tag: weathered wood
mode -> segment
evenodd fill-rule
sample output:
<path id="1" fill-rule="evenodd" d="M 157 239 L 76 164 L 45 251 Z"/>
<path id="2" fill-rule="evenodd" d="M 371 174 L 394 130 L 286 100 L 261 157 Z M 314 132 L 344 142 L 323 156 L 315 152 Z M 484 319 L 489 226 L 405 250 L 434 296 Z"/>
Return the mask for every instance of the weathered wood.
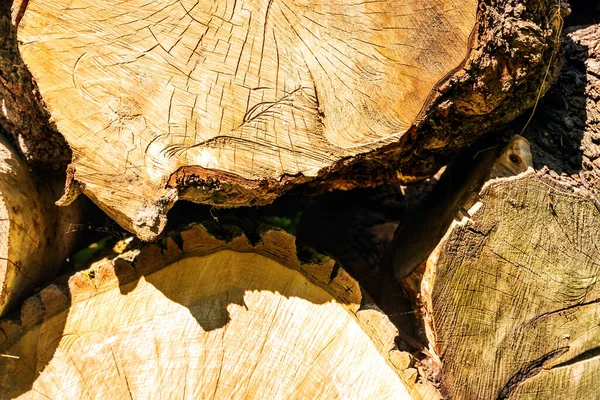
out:
<path id="1" fill-rule="evenodd" d="M 479 135 L 511 120 L 530 105 L 550 85 L 558 58 L 560 8 L 554 0 L 445 2 L 421 0 L 399 5 L 391 1 L 362 3 L 244 1 L 196 2 L 97 1 L 85 0 L 50 2 L 30 0 L 19 26 L 19 48 L 38 85 L 54 121 L 73 151 L 74 192 L 81 190 L 123 226 L 145 240 L 155 237 L 166 224 L 166 212 L 178 198 L 222 206 L 259 205 L 269 203 L 290 187 L 307 181 L 326 182 L 328 187 L 347 188 L 386 181 L 409 182 L 431 175 L 450 154 L 474 141 Z"/>
<path id="2" fill-rule="evenodd" d="M 404 280 L 405 287 L 417 302 L 431 351 L 436 355 L 443 374 L 442 390 L 449 398 L 466 399 L 593 399 L 598 397 L 597 384 L 600 379 L 600 327 L 598 323 L 600 308 L 600 290 L 596 284 L 600 271 L 600 211 L 591 198 L 549 178 L 531 171 L 518 177 L 494 180 L 487 183 L 481 193 L 480 201 L 471 210 L 472 216 L 454 224 L 427 261 L 415 273 Z"/>
<path id="3" fill-rule="evenodd" d="M 430 255 L 444 235 L 455 217 L 473 204 L 478 192 L 486 180 L 495 177 L 518 175 L 532 166 L 532 157 L 529 142 L 520 135 L 515 135 L 503 146 L 481 147 L 489 144 L 481 144 L 458 155 L 457 160 L 445 170 L 439 181 L 428 196 L 399 225 L 389 246 L 389 261 L 396 277 L 400 279 L 409 275 Z"/>
<path id="4" fill-rule="evenodd" d="M 66 235 L 70 224 L 80 223 L 80 210 L 77 203 L 67 208 L 60 208 L 54 205 L 55 196 L 60 192 L 60 183 L 51 181 L 42 182 L 32 175 L 28 167 L 10 145 L 0 135 L 0 315 L 4 314 L 15 302 L 22 301 L 21 297 L 26 290 L 52 279 L 72 249 L 75 237 Z"/>
<path id="5" fill-rule="evenodd" d="M 299 262 L 293 236 L 276 230 L 262 230 L 259 242 L 253 246 L 237 231 L 222 232 L 229 237 L 227 242 L 211 235 L 201 226 L 195 225 L 166 241 L 164 247 L 154 244 L 124 254 L 116 260 L 99 262 L 70 278 L 67 289 L 52 285 L 24 303 L 20 322 L 0 321 L 6 335 L 0 343 L 0 352 L 11 357 L 0 357 L 0 398 L 36 398 L 43 396 L 54 398 L 247 398 L 264 399 L 291 398 L 378 398 L 435 399 L 441 397 L 431 385 L 417 381 L 418 373 L 411 365 L 411 356 L 395 349 L 394 341 L 397 331 L 384 314 L 372 305 L 352 278 L 328 258 L 304 251 L 307 260 Z"/>

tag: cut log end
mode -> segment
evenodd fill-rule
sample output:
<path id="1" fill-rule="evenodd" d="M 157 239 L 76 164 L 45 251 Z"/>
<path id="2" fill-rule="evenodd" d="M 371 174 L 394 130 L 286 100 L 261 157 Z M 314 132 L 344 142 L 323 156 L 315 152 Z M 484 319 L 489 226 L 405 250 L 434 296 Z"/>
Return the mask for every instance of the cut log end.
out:
<path id="1" fill-rule="evenodd" d="M 454 224 L 428 260 L 417 272 L 404 280 L 406 290 L 413 296 L 423 317 L 424 328 L 431 348 L 441 361 L 443 376 L 442 391 L 452 398 L 529 398 L 543 394 L 541 398 L 579 399 L 596 397 L 600 366 L 598 356 L 600 329 L 597 322 L 600 293 L 595 284 L 599 272 L 600 254 L 596 232 L 600 232 L 600 214 L 591 198 L 534 173 L 530 172 L 518 177 L 491 181 L 482 189 L 480 202 L 470 218 Z"/>
<path id="2" fill-rule="evenodd" d="M 413 156 L 415 148 L 439 149 L 453 146 L 448 139 L 425 137 L 423 144 L 404 134 L 413 131 L 436 109 L 439 97 L 466 96 L 456 101 L 446 99 L 441 111 L 447 121 L 460 120 L 447 114 L 482 115 L 500 109 L 524 77 L 539 77 L 544 62 L 553 63 L 549 54 L 533 59 L 527 55 L 527 71 L 508 71 L 501 92 L 488 94 L 484 103 L 468 71 L 497 79 L 498 71 L 481 63 L 481 49 L 492 41 L 514 41 L 513 36 L 535 44 L 529 51 L 547 47 L 550 54 L 554 52 L 552 16 L 548 4 L 536 5 L 537 14 L 517 11 L 524 24 L 537 24 L 539 31 L 516 24 L 501 38 L 475 29 L 479 24 L 516 11 L 506 8 L 488 12 L 475 0 L 457 3 L 418 1 L 398 6 L 386 1 L 361 4 L 298 2 L 172 2 L 167 4 L 139 1 L 98 3 L 88 0 L 49 2 L 30 0 L 19 26 L 19 50 L 33 74 L 54 122 L 73 150 L 73 163 L 81 190 L 124 227 L 146 239 L 154 238 L 164 227 L 166 212 L 178 198 L 221 206 L 261 205 L 270 202 L 295 184 L 327 178 L 331 187 L 351 187 L 370 182 L 358 176 L 331 175 L 358 161 L 378 181 L 425 177 L 439 160 L 433 155 L 419 161 L 430 167 L 415 171 Z M 364 155 L 373 153 L 375 158 L 393 158 L 392 167 L 382 171 L 379 162 L 369 167 Z M 523 101 L 508 116 L 527 107 L 533 96 L 520 92 Z M 485 129 L 475 130 L 460 143 L 472 142 Z M 511 50 L 511 58 L 524 56 L 524 49 Z M 455 85 L 465 86 L 453 95 L 444 95 Z"/>
<path id="3" fill-rule="evenodd" d="M 227 242 L 215 238 L 199 225 L 182 232 L 177 243 L 169 238 L 164 246 L 150 245 L 113 261 L 102 261 L 72 277 L 69 282 L 70 306 L 58 287 L 51 287 L 25 303 L 19 329 L 12 329 L 0 347 L 1 353 L 11 356 L 0 360 L 2 397 L 45 395 L 51 397 L 133 398 L 166 397 L 198 398 L 223 397 L 268 399 L 277 398 L 439 398 L 434 388 L 425 383 L 417 383 L 410 356 L 395 349 L 394 341 L 397 331 L 386 317 L 364 298 L 357 283 L 331 260 L 317 255 L 304 262 L 298 261 L 293 237 L 280 231 L 264 230 L 260 240 L 254 247 L 239 233 Z"/>
<path id="4" fill-rule="evenodd" d="M 247 180 L 277 179 L 286 174 L 311 175 L 346 156 L 376 148 L 405 132 L 415 122 L 436 84 L 464 62 L 469 52 L 469 39 L 475 25 L 477 1 L 467 1 L 449 10 L 443 2 L 426 8 L 419 2 L 403 5 L 401 11 L 391 11 L 389 2 L 373 3 L 366 14 L 354 5 L 274 2 L 242 3 L 214 5 L 210 2 L 158 4 L 145 2 L 107 3 L 80 0 L 75 9 L 70 2 L 52 4 L 31 0 L 19 28 L 20 50 L 37 79 L 59 127 L 75 148 L 86 148 L 101 132 L 122 147 L 104 146 L 100 152 L 113 164 L 109 172 L 96 165 L 97 172 L 119 175 L 135 165 L 149 182 L 160 183 L 179 167 L 193 165 L 234 174 Z M 83 175 L 93 167 L 80 160 Z M 326 26 L 319 22 L 320 15 L 330 15 Z M 80 105 L 76 114 L 68 105 Z M 76 153 L 76 158 L 90 156 Z"/>

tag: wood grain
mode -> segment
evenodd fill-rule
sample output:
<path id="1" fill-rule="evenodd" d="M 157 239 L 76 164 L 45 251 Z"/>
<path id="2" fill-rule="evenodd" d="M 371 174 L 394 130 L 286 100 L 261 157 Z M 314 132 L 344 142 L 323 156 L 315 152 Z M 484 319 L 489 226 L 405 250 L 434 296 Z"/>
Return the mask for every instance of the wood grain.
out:
<path id="1" fill-rule="evenodd" d="M 50 286 L 24 304 L 20 322 L 0 321 L 5 337 L 0 337 L 0 352 L 12 357 L 0 357 L 0 397 L 23 398 L 226 398 L 278 399 L 333 398 L 358 399 L 388 398 L 409 399 L 440 399 L 432 385 L 417 381 L 418 373 L 411 365 L 411 356 L 396 349 L 393 341 L 398 332 L 388 318 L 364 297 L 358 284 L 330 259 L 314 254 L 305 262 L 298 261 L 293 237 L 280 231 L 265 230 L 254 247 L 239 232 L 226 242 L 211 235 L 203 227 L 196 225 L 180 234 L 181 249 L 171 238 L 162 246 L 150 245 L 111 261 L 101 261 L 72 277 L 66 289 L 70 302 L 57 285 Z"/>
<path id="2" fill-rule="evenodd" d="M 475 25 L 477 1 L 343 2 L 291 1 L 125 1 L 64 0 L 50 3 L 40 0 L 30 0 L 18 32 L 22 57 L 33 73 L 52 118 L 73 149 L 75 175 L 85 193 L 123 225 L 143 238 L 152 238 L 165 224 L 164 214 L 176 198 L 176 191 L 169 191 L 165 184 L 173 173 L 189 165 L 216 172 L 203 180 L 218 179 L 222 172 L 246 181 L 276 180 L 300 174 L 308 177 L 346 157 L 371 151 L 398 140 L 420 116 L 435 85 L 465 61 L 469 51 L 469 39 Z"/>
<path id="3" fill-rule="evenodd" d="M 532 171 L 518 177 L 491 181 L 482 189 L 480 202 L 471 217 L 453 225 L 427 262 L 421 282 L 413 281 L 412 288 L 418 288 L 418 302 L 431 348 L 439 357 L 444 375 L 443 389 L 449 397 L 464 399 L 496 398 L 525 399 L 590 399 L 597 398 L 598 367 L 600 294 L 597 284 L 600 266 L 600 214 L 592 199 L 581 192 L 575 192 L 546 177 L 539 177 Z"/>

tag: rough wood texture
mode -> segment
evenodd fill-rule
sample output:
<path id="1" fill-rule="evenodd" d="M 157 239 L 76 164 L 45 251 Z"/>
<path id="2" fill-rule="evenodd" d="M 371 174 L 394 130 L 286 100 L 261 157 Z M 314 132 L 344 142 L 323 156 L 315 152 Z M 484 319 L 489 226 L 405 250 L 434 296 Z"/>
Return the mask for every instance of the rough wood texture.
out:
<path id="1" fill-rule="evenodd" d="M 439 359 L 443 375 L 442 391 L 452 399 L 594 399 L 598 397 L 597 384 L 600 379 L 600 328 L 598 324 L 600 291 L 596 284 L 600 271 L 600 212 L 593 200 L 553 180 L 530 171 L 518 177 L 489 181 L 481 192 L 481 201 L 473 207 L 472 218 L 454 224 L 424 266 L 404 281 L 419 306 L 430 347 Z"/>
<path id="2" fill-rule="evenodd" d="M 240 1 L 199 2 L 95 1 L 85 0 L 53 2 L 30 0 L 19 27 L 20 51 L 36 80 L 54 121 L 73 151 L 74 191 L 82 190 L 119 223 L 142 238 L 152 239 L 165 227 L 167 211 L 178 198 L 223 206 L 266 204 L 291 186 L 319 178 L 335 188 L 375 184 L 382 180 L 410 181 L 431 175 L 443 159 L 484 132 L 517 116 L 546 88 L 553 75 L 561 16 L 556 1 L 434 1 L 349 3 L 261 1 L 257 3 Z"/>
<path id="3" fill-rule="evenodd" d="M 563 173 L 567 175 L 571 184 L 578 185 L 600 196 L 600 24 L 590 26 L 570 28 L 566 35 L 565 57 L 566 61 L 556 84 L 541 103 L 526 132 L 530 139 L 536 168 L 547 166 L 556 173 L 556 178 Z"/>
<path id="4" fill-rule="evenodd" d="M 418 375 L 411 363 L 409 354 L 395 350 L 394 339 L 398 332 L 384 315 L 368 303 L 357 283 L 331 260 L 313 253 L 306 253 L 310 260 L 299 262 L 293 237 L 281 231 L 263 231 L 257 244 L 252 246 L 244 236 L 232 230 L 221 232 L 229 238 L 227 242 L 211 235 L 201 226 L 195 225 L 166 242 L 164 247 L 152 245 L 125 254 L 116 260 L 99 262 L 72 277 L 66 289 L 52 285 L 24 303 L 20 322 L 0 321 L 5 336 L 0 345 L 0 352 L 17 358 L 0 358 L 0 398 L 37 398 L 44 396 L 55 398 L 248 398 L 260 399 L 309 398 L 377 399 L 381 398 L 440 399 L 431 385 L 416 382 Z"/>
<path id="5" fill-rule="evenodd" d="M 9 10 L 4 8 L 11 2 L 4 0 L 0 6 L 0 132 L 11 138 L 15 147 L 30 165 L 59 172 L 63 172 L 71 159 L 71 151 L 64 139 L 53 127 L 49 120 L 50 116 L 40 99 L 39 91 L 30 73 L 23 63 L 17 47 L 16 28 L 9 20 Z"/>
<path id="6" fill-rule="evenodd" d="M 46 182 L 42 183 L 33 176 L 28 167 L 19 157 L 11 146 L 7 144 L 5 139 L 0 136 L 0 316 L 16 301 L 20 301 L 24 291 L 41 282 L 46 282 L 53 278 L 69 253 L 74 241 L 74 237 L 65 235 L 70 223 L 76 224 L 80 222 L 79 208 L 75 204 L 67 208 L 60 208 L 54 205 L 55 195 L 60 189 L 57 182 L 53 185 Z"/>
<path id="7" fill-rule="evenodd" d="M 398 225 L 388 249 L 389 261 L 397 279 L 401 279 L 409 275 L 430 255 L 446 232 L 455 217 L 474 203 L 478 192 L 486 180 L 495 177 L 518 175 L 533 165 L 529 142 L 520 135 L 515 135 L 503 147 L 499 146 L 488 147 L 489 143 L 483 143 L 457 156 L 457 160 L 445 170 L 439 181 L 428 196 Z"/>

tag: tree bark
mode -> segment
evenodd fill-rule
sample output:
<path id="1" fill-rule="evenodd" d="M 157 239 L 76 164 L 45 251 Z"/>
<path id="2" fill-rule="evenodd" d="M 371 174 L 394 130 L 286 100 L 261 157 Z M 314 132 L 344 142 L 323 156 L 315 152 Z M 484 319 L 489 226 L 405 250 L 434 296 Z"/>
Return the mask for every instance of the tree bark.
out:
<path id="1" fill-rule="evenodd" d="M 118 398 L 177 397 L 486 399 L 491 398 L 595 398 L 600 369 L 597 319 L 600 210 L 599 26 L 569 30 L 564 38 L 567 62 L 548 98 L 542 99 L 562 65 L 562 8 L 550 0 L 470 0 L 462 3 L 421 0 L 401 5 L 386 2 L 172 2 L 64 0 L 20 0 L 13 3 L 12 24 L 0 6 L 0 125 L 13 145 L 0 142 L 0 221 L 6 230 L 0 242 L 0 348 L 0 398 Z M 349 238 L 367 234 L 367 225 L 382 224 L 372 235 L 390 236 L 395 223 L 363 212 L 359 234 L 350 221 L 323 220 L 323 214 L 300 208 L 295 217 L 307 223 L 297 230 L 299 237 L 317 239 L 346 259 L 353 278 L 333 260 L 298 245 L 289 234 L 252 223 L 241 231 L 218 222 L 193 226 L 184 211 L 186 226 L 161 235 L 168 210 L 180 199 L 222 207 L 266 205 L 293 188 L 300 194 L 423 180 L 452 159 L 431 193 L 401 221 L 391 245 L 395 276 L 413 301 L 423 332 L 423 344 L 411 334 L 412 314 L 390 271 L 381 265 L 382 240 L 357 250 Z M 12 306 L 54 276 L 67 251 L 58 235 L 70 221 L 69 210 L 56 211 L 54 185 L 43 183 L 41 169 L 64 170 L 68 160 L 66 191 L 58 203 L 66 206 L 82 191 L 125 228 L 153 244 L 136 243 L 127 253 L 95 263 L 69 278 L 62 277 L 24 302 L 16 319 Z M 540 171 L 490 181 L 476 194 L 486 178 L 521 172 L 532 164 Z M 519 133 L 502 153 L 498 142 Z M 362 290 L 366 285 L 385 312 Z M 510 122 L 532 105 L 533 113 Z"/>
<path id="2" fill-rule="evenodd" d="M 545 166 L 554 171 L 554 179 L 562 179 L 567 183 L 591 192 L 600 196 L 600 49 L 600 24 L 584 27 L 571 27 L 565 36 L 566 62 L 556 84 L 551 91 L 541 102 L 534 117 L 527 129 L 527 136 L 532 144 L 534 167 L 539 170 Z"/>
<path id="3" fill-rule="evenodd" d="M 514 135 L 506 145 L 487 147 L 490 142 L 485 142 L 459 155 L 456 160 L 445 171 L 432 191 L 399 225 L 389 246 L 389 262 L 396 278 L 401 279 L 412 273 L 430 254 L 442 238 L 455 217 L 470 207 L 477 196 L 477 193 L 486 180 L 497 177 L 517 175 L 533 165 L 529 141 L 519 135 Z"/>
<path id="4" fill-rule="evenodd" d="M 427 261 L 419 266 L 416 272 L 401 281 L 415 304 L 431 354 L 430 360 L 442 370 L 442 392 L 449 398 L 473 399 L 484 398 L 545 398 L 584 399 L 597 397 L 598 363 L 597 305 L 599 294 L 595 287 L 600 257 L 598 238 L 600 219 L 598 151 L 597 140 L 600 95 L 598 91 L 600 25 L 570 29 L 566 36 L 566 63 L 555 86 L 540 103 L 530 119 L 523 118 L 515 122 L 511 129 L 524 134 L 530 140 L 534 166 L 541 171 L 518 177 L 488 182 L 480 194 L 479 201 L 460 222 L 454 222 Z"/>
<path id="5" fill-rule="evenodd" d="M 143 239 L 152 239 L 165 227 L 168 208 L 179 198 L 223 207 L 267 204 L 294 186 L 308 182 L 317 190 L 375 185 L 384 182 L 411 182 L 432 175 L 447 158 L 485 133 L 504 125 L 531 105 L 551 84 L 559 59 L 561 11 L 554 1 L 472 0 L 455 3 L 419 1 L 396 8 L 391 2 L 371 3 L 363 9 L 354 4 L 245 2 L 155 3 L 98 2 L 86 0 L 53 3 L 30 0 L 18 28 L 19 49 L 40 88 L 40 92 L 57 127 L 73 151 L 73 194 L 81 190 L 121 225 Z"/>
<path id="6" fill-rule="evenodd" d="M 0 132 L 10 138 L 14 146 L 28 163 L 40 170 L 49 170 L 63 174 L 71 158 L 71 151 L 64 138 L 53 126 L 49 120 L 50 116 L 42 101 L 36 84 L 27 68 L 23 62 L 17 47 L 16 29 L 9 19 L 8 11 L 0 7 Z"/>
<path id="7" fill-rule="evenodd" d="M 417 382 L 418 372 L 411 366 L 411 356 L 394 348 L 396 328 L 371 302 L 354 280 L 332 260 L 311 252 L 297 250 L 292 236 L 279 230 L 263 229 L 258 243 L 252 246 L 240 232 L 232 229 L 220 233 L 228 236 L 227 241 L 212 236 L 201 225 L 195 225 L 166 240 L 165 246 L 151 245 L 125 253 L 115 260 L 98 262 L 69 279 L 68 288 L 52 285 L 26 301 L 19 322 L 4 321 L 0 323 L 6 336 L 0 346 L 5 357 L 0 359 L 1 397 L 120 398 L 178 397 L 185 398 L 362 398 L 439 399 L 439 394 L 429 383 Z M 299 262 L 297 252 L 306 260 Z"/>

